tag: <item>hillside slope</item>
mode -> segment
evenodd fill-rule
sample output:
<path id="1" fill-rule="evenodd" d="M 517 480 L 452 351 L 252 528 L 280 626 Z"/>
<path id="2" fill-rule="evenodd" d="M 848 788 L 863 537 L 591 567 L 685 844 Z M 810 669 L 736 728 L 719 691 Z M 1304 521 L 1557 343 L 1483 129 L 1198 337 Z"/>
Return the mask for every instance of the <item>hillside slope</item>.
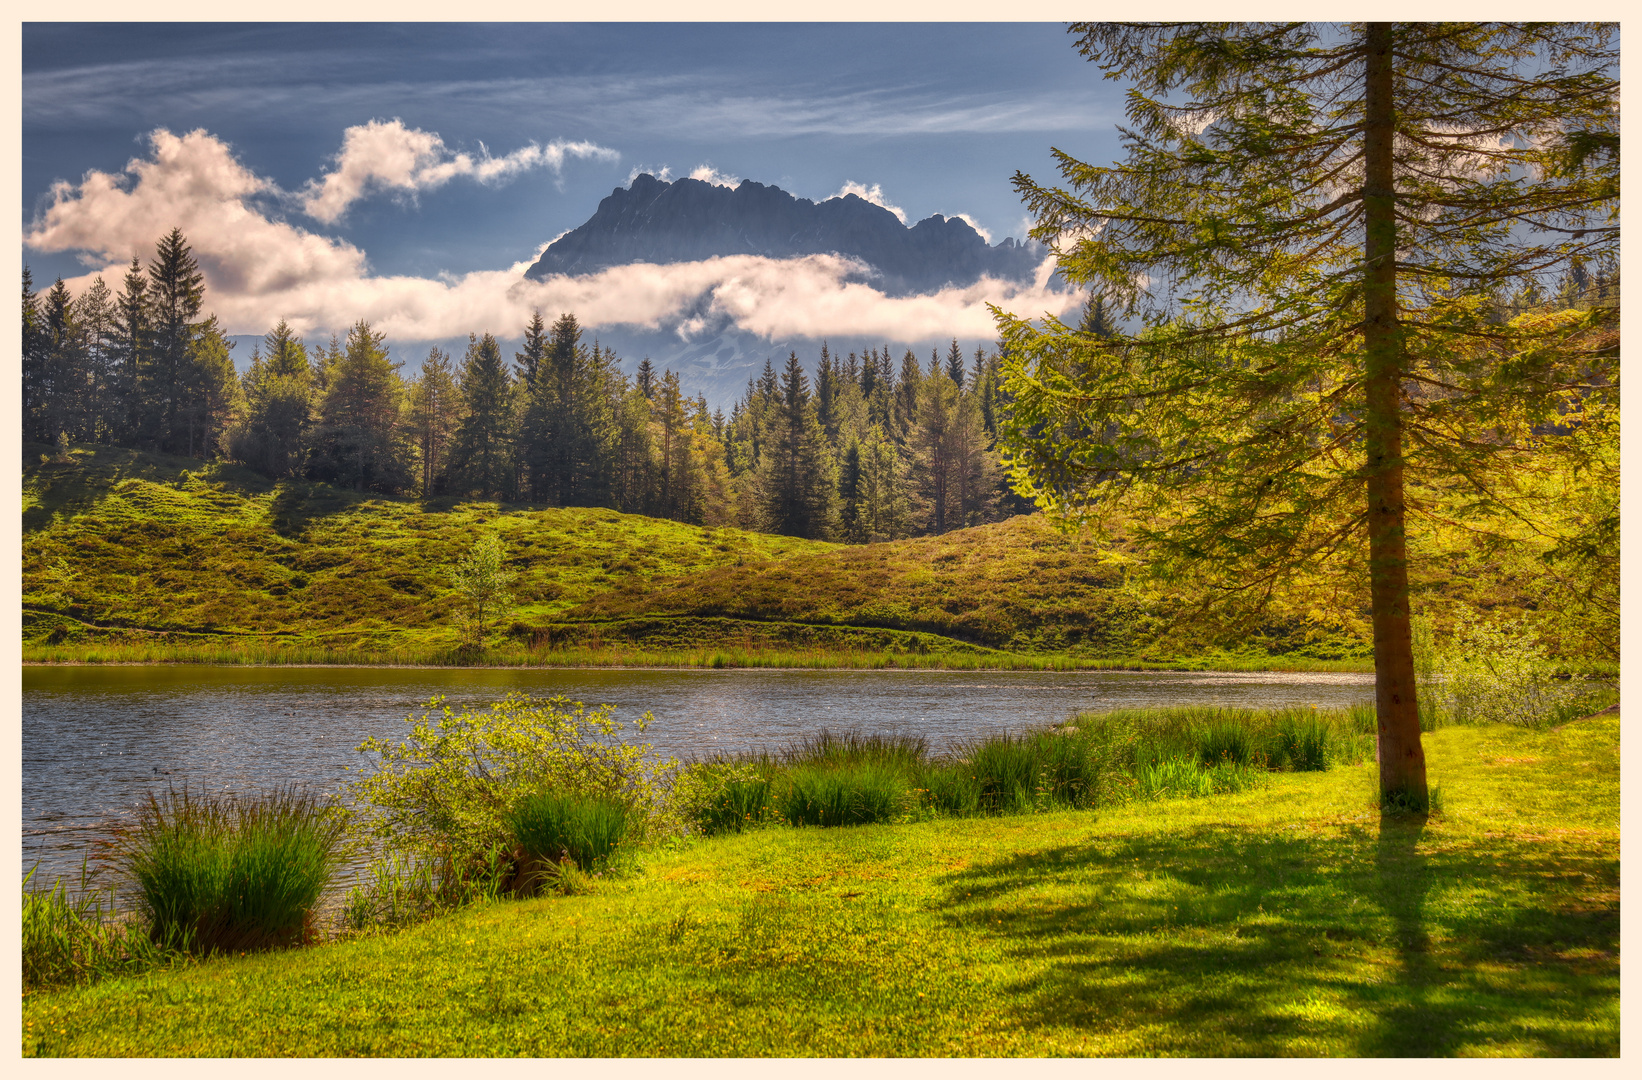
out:
<path id="1" fill-rule="evenodd" d="M 817 542 L 724 529 L 714 530 L 599 509 L 533 509 L 484 503 L 390 499 L 299 481 L 277 483 L 240 468 L 113 448 L 79 449 L 68 463 L 40 462 L 42 447 L 26 447 L 23 481 L 23 593 L 25 642 L 85 638 L 129 640 L 156 632 L 222 636 L 264 635 L 323 638 L 332 644 L 388 644 L 390 637 L 441 643 L 455 638 L 450 627 L 455 601 L 447 576 L 481 529 L 496 529 L 508 551 L 518 618 L 546 619 L 608 590 L 639 591 L 652 577 L 677 575 L 751 559 L 778 558 L 830 548 Z"/>

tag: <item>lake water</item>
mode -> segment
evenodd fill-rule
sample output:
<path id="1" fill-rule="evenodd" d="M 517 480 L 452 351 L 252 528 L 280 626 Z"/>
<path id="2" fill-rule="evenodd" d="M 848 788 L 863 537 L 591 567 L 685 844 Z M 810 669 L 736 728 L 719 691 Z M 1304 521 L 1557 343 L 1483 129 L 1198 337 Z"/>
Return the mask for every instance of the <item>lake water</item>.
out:
<path id="1" fill-rule="evenodd" d="M 346 779 L 345 769 L 365 762 L 356 747 L 369 735 L 398 740 L 433 695 L 445 695 L 454 706 L 483 706 L 513 691 L 611 705 L 625 722 L 651 711 L 655 721 L 644 737 L 662 753 L 686 757 L 779 747 L 824 729 L 922 733 L 936 752 L 992 732 L 1046 726 L 1084 709 L 1213 703 L 1246 707 L 1309 705 L 1336 707 L 1372 699 L 1372 674 L 1047 672 L 443 669 L 132 666 L 128 667 L 24 667 L 22 703 L 22 869 L 41 864 L 35 881 L 76 880 L 86 843 L 111 820 L 127 815 L 145 794 L 187 784 L 193 791 L 252 791 L 290 782 L 332 791 Z"/>

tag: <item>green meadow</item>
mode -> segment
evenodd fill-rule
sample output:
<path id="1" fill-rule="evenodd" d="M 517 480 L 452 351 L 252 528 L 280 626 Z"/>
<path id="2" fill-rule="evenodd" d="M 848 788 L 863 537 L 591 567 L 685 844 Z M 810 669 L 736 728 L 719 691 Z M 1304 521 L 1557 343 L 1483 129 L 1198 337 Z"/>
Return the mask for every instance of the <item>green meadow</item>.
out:
<path id="1" fill-rule="evenodd" d="M 1610 713 L 1550 731 L 1450 726 L 1424 738 L 1441 809 L 1429 818 L 1380 816 L 1371 759 L 1311 772 L 1276 771 L 1242 792 L 1003 816 L 937 817 L 841 828 L 767 827 L 675 843 L 575 894 L 481 903 L 400 931 L 367 934 L 327 945 L 211 959 L 24 997 L 22 1051 L 39 1056 L 417 1055 L 720 1056 L 1615 1056 L 1619 1051 L 1619 718 Z"/>

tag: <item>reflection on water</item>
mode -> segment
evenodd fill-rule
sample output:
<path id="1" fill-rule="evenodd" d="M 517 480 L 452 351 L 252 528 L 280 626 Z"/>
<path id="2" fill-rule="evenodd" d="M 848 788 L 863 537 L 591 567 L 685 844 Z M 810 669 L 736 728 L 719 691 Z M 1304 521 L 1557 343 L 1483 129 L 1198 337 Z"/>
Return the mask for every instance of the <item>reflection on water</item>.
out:
<path id="1" fill-rule="evenodd" d="M 1331 708 L 1372 698 L 1371 674 L 997 672 L 427 669 L 158 666 L 125 667 L 25 667 L 23 674 L 23 868 L 42 863 L 36 881 L 76 878 L 86 840 L 109 820 L 127 813 L 145 793 L 183 785 L 213 791 L 247 791 L 293 782 L 333 791 L 362 760 L 356 748 L 367 736 L 399 738 L 407 715 L 420 714 L 431 696 L 443 694 L 456 707 L 487 704 L 513 690 L 612 706 L 625 722 L 649 710 L 656 718 L 646 737 L 660 752 L 681 757 L 779 747 L 822 728 L 923 733 L 935 752 L 1000 729 L 1043 726 L 1085 709 L 1210 703 L 1254 707 L 1316 704 Z"/>

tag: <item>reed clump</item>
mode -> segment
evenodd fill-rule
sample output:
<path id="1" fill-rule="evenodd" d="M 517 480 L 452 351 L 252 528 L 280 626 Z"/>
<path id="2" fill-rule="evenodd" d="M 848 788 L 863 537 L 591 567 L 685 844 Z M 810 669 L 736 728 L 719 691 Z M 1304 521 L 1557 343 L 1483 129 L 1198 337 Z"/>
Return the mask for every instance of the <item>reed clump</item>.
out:
<path id="1" fill-rule="evenodd" d="M 244 951 L 303 943 L 315 937 L 313 913 L 320 897 L 340 867 L 346 820 L 332 803 L 291 787 L 251 796 L 217 796 L 183 790 L 150 797 L 140 806 L 134 823 L 117 830 L 109 846 L 116 873 L 129 885 L 153 942 L 162 948 L 205 954 L 221 951 Z"/>

